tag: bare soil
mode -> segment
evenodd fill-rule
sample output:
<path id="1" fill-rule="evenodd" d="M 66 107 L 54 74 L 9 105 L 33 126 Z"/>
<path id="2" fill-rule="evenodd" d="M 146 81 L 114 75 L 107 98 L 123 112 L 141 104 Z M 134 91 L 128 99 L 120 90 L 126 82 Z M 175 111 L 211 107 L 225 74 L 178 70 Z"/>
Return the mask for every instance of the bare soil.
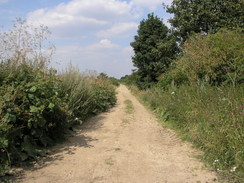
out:
<path id="1" fill-rule="evenodd" d="M 129 91 L 125 86 L 121 85 L 117 90 L 118 103 L 114 108 L 107 112 L 97 116 L 84 123 L 75 135 L 65 142 L 52 148 L 52 153 L 34 166 L 23 171 L 22 175 L 17 178 L 16 182 L 33 183 L 127 183 L 205 183 L 218 182 L 215 173 L 207 169 L 205 165 L 195 158 L 194 158 L 199 152 L 192 148 L 190 144 L 181 141 L 173 131 L 163 128 L 151 112 L 146 109 Z M 126 100 L 131 100 L 134 109 L 133 112 L 126 112 Z"/>

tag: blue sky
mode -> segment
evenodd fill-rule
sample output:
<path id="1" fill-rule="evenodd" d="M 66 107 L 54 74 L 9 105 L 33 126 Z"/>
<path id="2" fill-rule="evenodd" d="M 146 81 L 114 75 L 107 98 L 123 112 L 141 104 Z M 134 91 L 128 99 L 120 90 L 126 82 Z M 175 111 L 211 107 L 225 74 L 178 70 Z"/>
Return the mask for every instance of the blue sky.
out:
<path id="1" fill-rule="evenodd" d="M 163 8 L 162 3 L 170 4 L 173 0 L 33 0 L 0 0 L 0 25 L 3 26 L 2 30 L 10 28 L 13 20 L 17 17 L 25 18 L 29 22 L 35 25 L 43 24 L 49 27 L 52 33 L 50 40 L 56 47 L 56 51 L 53 57 L 53 64 L 56 68 L 61 69 L 71 62 L 71 63 L 82 71 L 91 70 L 95 70 L 98 72 L 104 72 L 111 76 L 118 78 L 126 74 L 130 74 L 133 66 L 131 59 L 133 52 L 130 44 L 133 40 L 140 22 L 143 18 L 146 18 L 148 13 L 154 12 L 158 17 L 163 18 L 164 22 L 168 25 L 167 20 L 171 15 L 167 14 Z"/>

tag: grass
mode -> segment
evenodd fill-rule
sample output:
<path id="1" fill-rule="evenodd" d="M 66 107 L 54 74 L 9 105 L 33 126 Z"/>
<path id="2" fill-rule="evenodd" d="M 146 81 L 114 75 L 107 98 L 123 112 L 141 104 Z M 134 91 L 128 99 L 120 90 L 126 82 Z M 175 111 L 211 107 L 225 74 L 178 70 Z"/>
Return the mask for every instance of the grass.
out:
<path id="1" fill-rule="evenodd" d="M 116 148 L 113 150 L 117 151 L 121 151 L 121 148 Z"/>
<path id="2" fill-rule="evenodd" d="M 113 166 L 114 165 L 114 161 L 113 163 L 112 159 L 109 159 L 105 160 L 106 165 Z"/>
<path id="3" fill-rule="evenodd" d="M 128 114 L 132 114 L 134 112 L 134 108 L 133 104 L 131 100 L 125 100 L 124 103 L 126 105 L 125 112 Z"/>
<path id="4" fill-rule="evenodd" d="M 202 159 L 212 166 L 217 172 L 229 182 L 244 182 L 244 140 L 243 115 L 244 109 L 243 105 L 244 93 L 242 86 L 234 87 L 223 87 L 221 88 L 205 86 L 182 86 L 178 88 L 172 88 L 166 91 L 164 91 L 159 88 L 150 89 L 145 91 L 137 91 L 135 92 L 143 102 L 147 104 L 158 116 L 166 126 L 170 127 L 178 132 L 182 137 L 191 142 L 198 148 L 204 152 Z"/>
<path id="5" fill-rule="evenodd" d="M 122 124 L 129 124 L 131 122 L 127 119 L 122 119 Z"/>

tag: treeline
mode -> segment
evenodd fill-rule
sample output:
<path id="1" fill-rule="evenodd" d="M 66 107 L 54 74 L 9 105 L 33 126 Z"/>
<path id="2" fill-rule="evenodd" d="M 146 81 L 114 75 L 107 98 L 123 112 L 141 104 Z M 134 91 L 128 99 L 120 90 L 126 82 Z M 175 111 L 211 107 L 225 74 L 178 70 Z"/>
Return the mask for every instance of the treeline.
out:
<path id="1" fill-rule="evenodd" d="M 1 51 L 0 70 L 0 176 L 4 174 L 13 164 L 28 160 L 33 160 L 38 156 L 45 154 L 43 147 L 48 147 L 63 139 L 71 132 L 72 128 L 75 124 L 80 124 L 90 116 L 105 111 L 116 103 L 115 88 L 108 77 L 105 78 L 99 77 L 94 74 L 87 74 L 83 73 L 71 66 L 59 73 L 50 67 L 49 64 L 54 47 L 46 42 L 50 32 L 45 26 L 35 27 L 30 25 L 18 18 L 12 29 L 0 34 Z"/>
<path id="2" fill-rule="evenodd" d="M 121 80 L 131 86 L 137 86 L 136 93 L 146 104 L 150 106 L 167 125 L 173 128 L 181 134 L 183 138 L 187 139 L 205 152 L 203 158 L 216 170 L 230 182 L 244 182 L 244 137 L 243 114 L 244 110 L 243 105 L 244 91 L 243 87 L 244 75 L 244 54 L 243 50 L 244 46 L 244 3 L 240 0 L 233 0 L 229 1 L 215 0 L 194 1 L 188 0 L 174 0 L 171 6 L 165 6 L 168 12 L 175 15 L 169 21 L 172 27 L 170 28 L 164 25 L 160 18 L 153 14 L 149 14 L 147 19 L 142 20 L 138 29 L 138 33 L 131 45 L 135 53 L 132 59 L 134 66 L 137 68 L 131 75 L 122 77 Z"/>

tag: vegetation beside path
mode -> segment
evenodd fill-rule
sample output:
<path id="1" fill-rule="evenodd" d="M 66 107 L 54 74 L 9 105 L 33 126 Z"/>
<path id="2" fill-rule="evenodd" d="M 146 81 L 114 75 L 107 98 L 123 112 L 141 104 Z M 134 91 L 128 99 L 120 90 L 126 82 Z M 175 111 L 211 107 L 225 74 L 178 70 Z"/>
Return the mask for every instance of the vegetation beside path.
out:
<path id="1" fill-rule="evenodd" d="M 52 53 L 53 48 L 45 46 L 49 33 L 48 28 L 41 26 L 36 28 L 29 25 L 24 20 L 18 19 L 13 28 L 5 33 L 0 34 L 1 48 L 0 63 L 0 178 L 14 164 L 29 160 L 34 160 L 39 156 L 45 154 L 45 147 L 48 147 L 65 138 L 72 128 L 73 124 L 80 124 L 90 116 L 105 111 L 116 103 L 115 88 L 112 83 L 110 78 L 97 76 L 96 74 L 90 74 L 82 73 L 72 67 L 67 68 L 64 72 L 59 73 L 54 69 L 49 66 L 51 55 L 46 53 Z M 43 51 L 44 46 L 47 50 Z"/>

